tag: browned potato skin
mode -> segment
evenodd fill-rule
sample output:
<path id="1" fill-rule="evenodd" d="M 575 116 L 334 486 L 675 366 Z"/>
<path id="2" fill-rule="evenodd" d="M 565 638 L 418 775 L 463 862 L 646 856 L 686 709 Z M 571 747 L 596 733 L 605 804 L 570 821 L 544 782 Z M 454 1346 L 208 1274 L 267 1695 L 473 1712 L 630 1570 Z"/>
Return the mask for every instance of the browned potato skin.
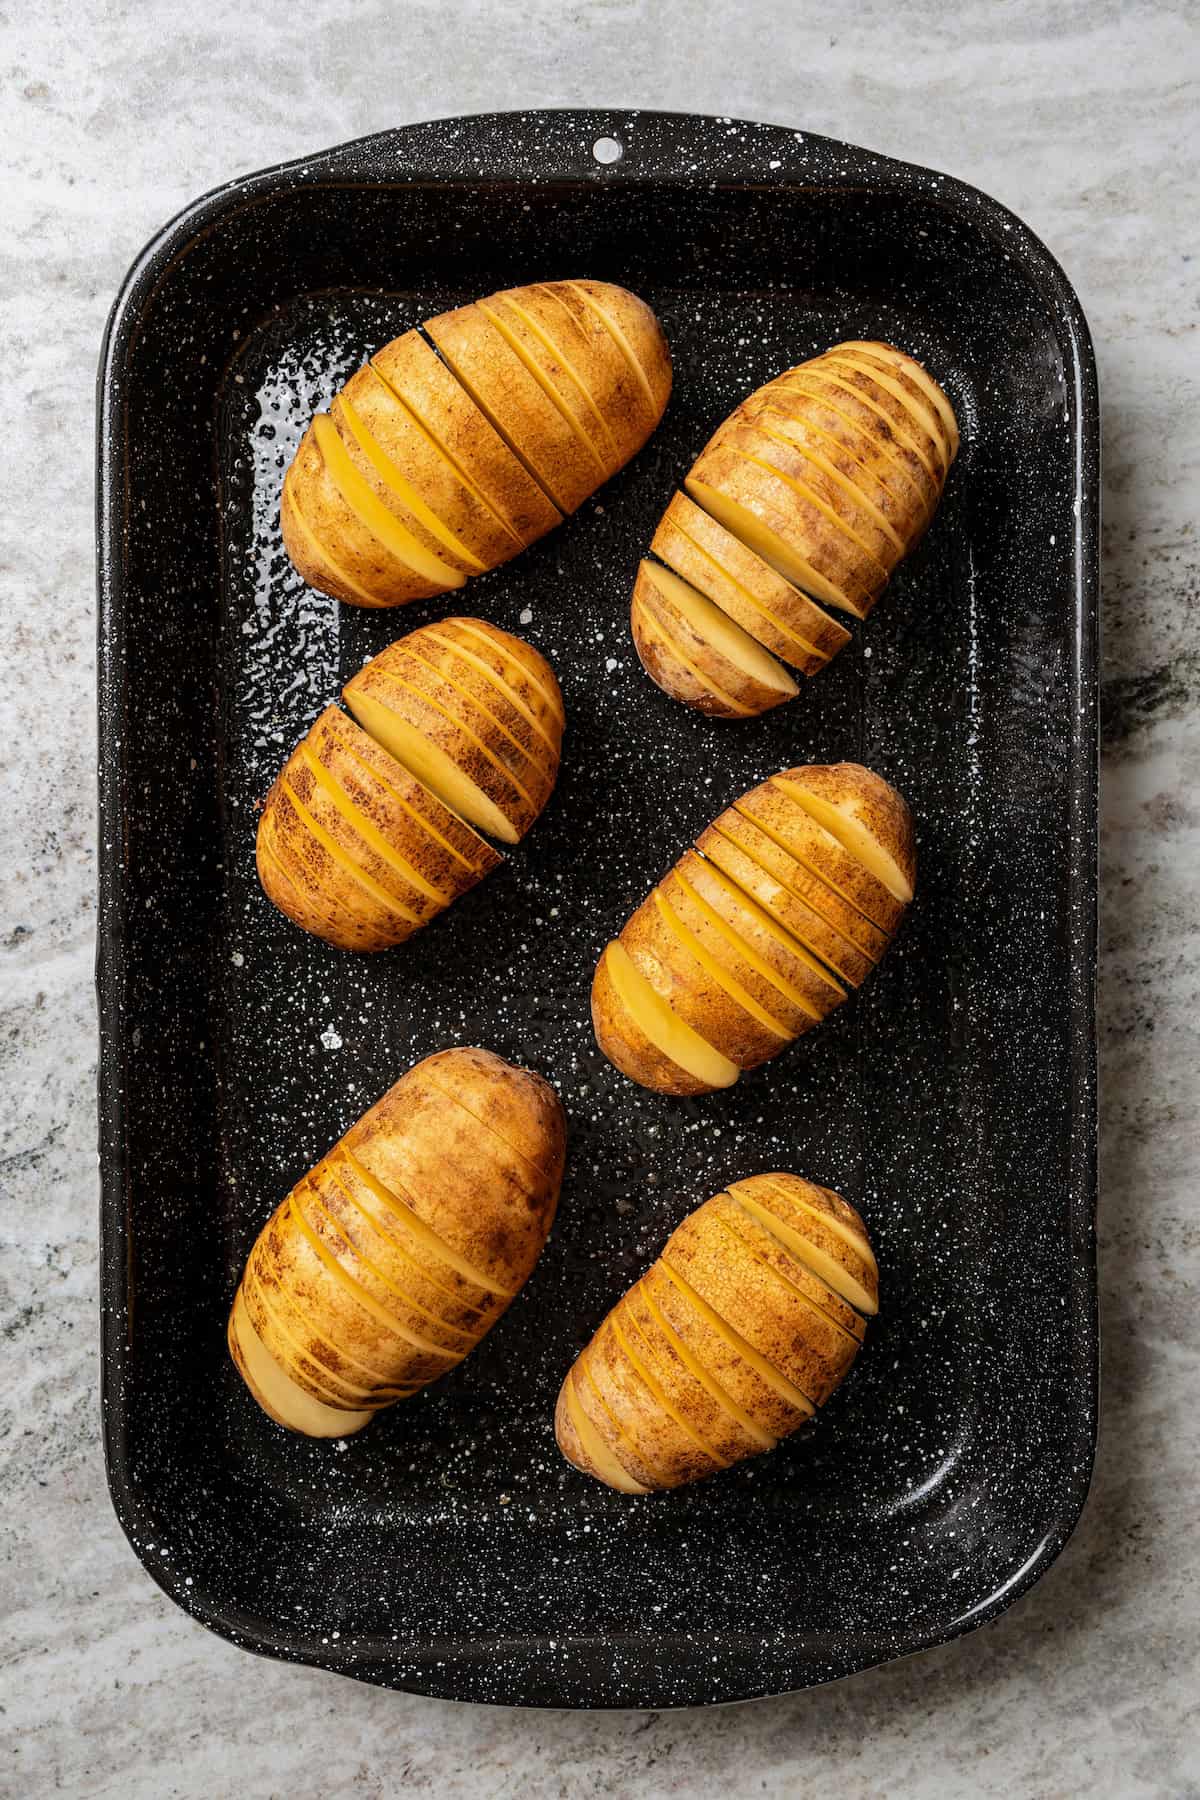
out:
<path id="1" fill-rule="evenodd" d="M 594 1391 L 588 1416 L 609 1453 L 634 1481 L 654 1492 L 673 1488 L 762 1453 L 800 1426 L 833 1392 L 854 1363 L 866 1322 L 730 1195 L 722 1193 L 690 1213 L 670 1237 L 658 1261 L 614 1306 L 565 1378 L 580 1396 L 590 1384 Z M 755 1177 L 734 1186 L 753 1192 L 770 1213 L 793 1191 L 823 1196 L 815 1210 L 788 1206 L 788 1222 L 804 1236 L 809 1227 L 858 1268 L 874 1260 L 863 1231 L 861 1249 L 821 1225 L 834 1205 L 862 1231 L 861 1220 L 844 1201 L 789 1174 Z M 556 1414 L 556 1437 L 564 1457 L 581 1472 L 605 1480 L 573 1429 L 561 1394 Z M 783 1388 L 799 1389 L 812 1403 L 790 1404 L 746 1354 L 748 1344 L 777 1371 Z M 708 1375 L 703 1384 L 679 1356 L 680 1343 Z M 720 1330 L 688 1294 L 688 1285 L 723 1321 Z"/>
<path id="2" fill-rule="evenodd" d="M 293 1384 L 322 1403 L 353 1415 L 376 1410 L 446 1372 L 474 1346 L 527 1280 L 553 1222 L 565 1159 L 565 1118 L 556 1094 L 540 1076 L 514 1067 L 484 1049 L 444 1051 L 417 1065 L 378 1101 L 279 1206 L 250 1253 L 240 1292 L 263 1347 Z M 397 1198 L 399 1220 L 405 1207 L 457 1257 L 477 1268 L 485 1306 L 455 1309 L 395 1246 L 354 1203 L 347 1189 L 334 1198 L 331 1171 L 347 1153 Z M 426 1248 L 417 1252 L 448 1279 L 463 1279 Z"/>
<path id="3" fill-rule="evenodd" d="M 336 707 L 329 707 L 318 719 L 288 760 L 265 800 L 257 830 L 256 857 L 260 881 L 269 899 L 296 924 L 340 949 L 375 952 L 401 944 L 500 862 L 499 854 L 452 814 Z M 306 751 L 325 769 L 359 813 L 434 892 L 433 896 L 388 864 L 349 820 L 337 814 L 306 760 Z M 366 887 L 316 836 L 293 802 L 292 794 L 358 870 L 395 899 L 391 906 Z"/>
<path id="4" fill-rule="evenodd" d="M 907 804 L 882 778 L 854 763 L 785 770 L 739 798 L 660 881 L 622 929 L 618 939 L 649 984 L 674 1012 L 739 1069 L 748 1070 L 767 1060 L 828 1016 L 878 961 L 907 909 L 860 861 L 817 824 L 782 784 L 787 780 L 851 811 L 915 883 L 914 832 Z M 592 1013 L 597 1042 L 623 1074 L 656 1092 L 706 1092 L 693 1081 L 682 1084 L 674 1064 L 629 1034 L 602 959 L 593 980 Z M 741 952 L 748 948 L 795 992 L 784 992 Z M 795 950 L 768 928 L 751 901 L 794 938 Z M 705 965 L 701 950 L 744 995 L 741 999 Z M 740 947 L 717 927 L 713 912 L 743 940 Z M 740 892 L 732 892 L 714 873 L 720 869 Z M 803 951 L 829 972 L 828 980 L 808 962 Z M 749 861 L 742 844 L 751 847 L 762 863 Z M 732 834 L 728 844 L 716 834 L 718 826 Z M 751 1000 L 769 1016 L 765 1020 L 749 1007 Z"/>

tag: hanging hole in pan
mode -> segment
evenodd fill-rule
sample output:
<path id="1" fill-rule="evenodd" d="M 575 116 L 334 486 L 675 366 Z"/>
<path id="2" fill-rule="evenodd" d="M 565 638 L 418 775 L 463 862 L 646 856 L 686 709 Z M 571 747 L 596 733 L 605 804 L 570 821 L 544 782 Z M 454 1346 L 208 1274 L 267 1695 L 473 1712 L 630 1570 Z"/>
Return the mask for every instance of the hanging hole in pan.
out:
<path id="1" fill-rule="evenodd" d="M 623 157 L 624 147 L 620 141 L 610 136 L 601 136 L 592 144 L 592 154 L 595 161 L 602 165 L 616 164 Z"/>

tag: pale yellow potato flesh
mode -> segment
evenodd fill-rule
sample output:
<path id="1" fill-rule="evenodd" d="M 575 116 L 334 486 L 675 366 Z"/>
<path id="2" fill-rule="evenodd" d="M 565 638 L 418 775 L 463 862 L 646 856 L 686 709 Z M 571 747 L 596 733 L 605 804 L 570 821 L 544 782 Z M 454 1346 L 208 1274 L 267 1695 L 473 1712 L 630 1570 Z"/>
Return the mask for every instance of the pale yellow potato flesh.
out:
<path id="1" fill-rule="evenodd" d="M 489 565 L 458 535 L 407 477 L 402 466 L 370 430 L 353 399 L 367 411 L 362 394 L 352 397 L 357 376 L 332 403 L 331 415 L 352 458 L 361 459 L 360 467 L 390 510 L 402 509 L 406 524 L 434 555 L 445 559 L 465 574 L 483 573 Z M 375 387 L 409 428 L 409 433 L 421 450 L 426 449 L 426 440 L 410 422 L 405 412 L 369 369 L 362 372 L 369 382 L 368 393 Z M 505 554 L 515 553 L 515 546 L 505 543 Z"/>
<path id="2" fill-rule="evenodd" d="M 352 1411 L 323 1404 L 292 1380 L 266 1350 L 246 1315 L 244 1300 L 239 1289 L 230 1316 L 227 1335 L 231 1355 L 249 1390 L 264 1412 L 277 1423 L 293 1431 L 317 1438 L 338 1438 L 354 1434 L 374 1418 L 375 1408 Z"/>
<path id="3" fill-rule="evenodd" d="M 681 681 L 676 670 L 645 652 L 639 635 L 643 612 L 649 615 L 685 657 L 687 670 L 697 669 L 714 694 L 733 698 L 740 712 L 758 714 L 795 697 L 799 689 L 782 665 L 717 605 L 671 569 L 647 559 L 640 565 L 631 610 L 635 642 L 647 670 L 664 690 L 682 699 L 688 696 L 688 681 Z M 710 711 L 701 699 L 689 702 Z"/>
<path id="4" fill-rule="evenodd" d="M 730 1086 L 738 1079 L 740 1070 L 675 1013 L 633 964 L 624 946 L 615 941 L 607 946 L 596 971 L 592 995 L 592 1016 L 598 1044 L 615 1066 L 645 1087 L 681 1095 L 703 1093 Z"/>
<path id="5" fill-rule="evenodd" d="M 345 701 L 363 729 L 442 798 L 453 811 L 479 829 L 507 844 L 518 843 L 520 834 L 505 813 L 463 771 L 452 755 L 378 697 L 347 687 Z"/>
<path id="6" fill-rule="evenodd" d="M 397 561 L 408 565 L 429 584 L 433 593 L 461 586 L 465 578 L 461 570 L 429 551 L 383 502 L 361 472 L 355 466 L 330 415 L 318 414 L 313 421 L 311 429 L 332 480 L 346 505 L 359 521 Z"/>
<path id="7" fill-rule="evenodd" d="M 914 897 L 916 865 L 911 813 L 895 789 L 859 765 L 843 764 L 788 772 L 779 778 L 781 787 L 793 798 L 872 873 L 896 900 L 906 907 Z"/>
<path id="8" fill-rule="evenodd" d="M 230 1320 L 230 1351 L 253 1396 L 276 1422 L 318 1437 L 359 1430 L 374 1411 L 445 1373 L 473 1348 L 527 1279 L 553 1222 L 565 1156 L 565 1118 L 549 1083 L 482 1050 L 463 1049 L 440 1053 L 413 1068 L 381 1098 L 276 1209 L 252 1249 Z M 370 1396 L 371 1407 L 332 1407 L 329 1394 Z M 250 1320 L 246 1297 L 256 1295 L 262 1331 Z"/>
<path id="9" fill-rule="evenodd" d="M 867 1326 L 864 1319 L 792 1243 L 804 1233 L 778 1234 L 741 1200 L 726 1192 L 698 1207 L 674 1230 L 656 1264 L 618 1300 L 564 1379 L 556 1413 L 556 1434 L 563 1456 L 579 1470 L 622 1492 L 668 1489 L 709 1475 L 765 1451 L 803 1424 L 836 1389 L 855 1360 Z M 769 1178 L 752 1178 L 744 1187 L 758 1187 Z M 579 1415 L 596 1435 L 590 1443 Z"/>

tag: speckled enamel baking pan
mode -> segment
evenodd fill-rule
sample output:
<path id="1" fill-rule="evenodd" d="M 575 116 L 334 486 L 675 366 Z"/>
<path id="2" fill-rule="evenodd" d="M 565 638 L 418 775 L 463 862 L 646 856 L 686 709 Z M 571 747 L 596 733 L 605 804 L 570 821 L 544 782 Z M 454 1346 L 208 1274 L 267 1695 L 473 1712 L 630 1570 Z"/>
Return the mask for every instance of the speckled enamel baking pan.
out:
<path id="1" fill-rule="evenodd" d="M 487 116 L 406 128 L 231 184 L 186 210 L 139 257 L 117 302 L 102 356 L 99 449 L 101 843 L 100 954 L 104 1412 L 111 1494 L 137 1555 L 179 1606 L 236 1644 L 398 1688 L 478 1701 L 582 1707 L 664 1707 L 796 1690 L 948 1639 L 994 1616 L 1044 1572 L 1073 1528 L 1088 1486 L 1096 1419 L 1094 963 L 1098 417 L 1089 333 L 1065 276 L 1018 218 L 955 180 L 796 131 L 719 119 L 594 112 Z M 371 348 L 438 309 L 507 284 L 580 273 L 632 286 L 660 312 L 676 358 L 675 398 L 651 445 L 556 534 L 469 589 L 469 607 L 538 643 L 560 672 L 570 721 L 563 775 L 546 816 L 509 863 L 409 946 L 377 958 L 341 954 L 296 931 L 260 895 L 252 861 L 255 809 L 286 751 L 361 660 L 419 621 L 463 608 L 460 595 L 388 615 L 343 608 L 303 588 L 280 550 L 278 490 L 301 428 Z M 225 1356 L 223 1321 L 246 1251 L 275 1201 L 416 1057 L 455 1042 L 482 1043 L 553 1078 L 572 1120 L 572 1154 L 554 1237 L 519 1302 L 461 1369 L 342 1445 L 291 1438 L 256 1409 Z M 937 523 L 856 640 L 792 705 L 747 724 L 714 724 L 659 694 L 631 654 L 626 608 L 637 560 L 682 470 L 739 395 L 839 338 L 875 335 L 916 352 L 953 396 L 964 441 Z M 679 849 L 731 798 L 778 766 L 841 757 L 864 760 L 903 788 L 920 824 L 921 889 L 896 950 L 833 1022 L 729 1091 L 682 1103 L 635 1089 L 593 1047 L 587 999 L 595 956 Z M 883 1312 L 851 1377 L 820 1418 L 772 1456 L 689 1490 L 634 1503 L 575 1474 L 553 1445 L 553 1398 L 575 1351 L 685 1211 L 734 1176 L 780 1165 L 840 1188 L 866 1215 L 882 1264 Z"/>

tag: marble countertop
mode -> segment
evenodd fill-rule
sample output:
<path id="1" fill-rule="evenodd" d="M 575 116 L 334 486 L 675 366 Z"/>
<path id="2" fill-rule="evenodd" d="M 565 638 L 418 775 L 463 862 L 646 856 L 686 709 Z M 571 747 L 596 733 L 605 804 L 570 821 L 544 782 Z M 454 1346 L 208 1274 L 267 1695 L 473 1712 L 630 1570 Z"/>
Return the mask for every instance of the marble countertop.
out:
<path id="1" fill-rule="evenodd" d="M 1194 1179 L 1199 1141 L 1200 652 L 1197 647 L 1200 414 L 1197 354 L 1199 16 L 1193 7 L 1081 0 L 1068 7 L 912 0 L 842 10 L 744 0 L 736 23 L 711 0 L 412 0 L 406 5 L 262 5 L 48 0 L 0 14 L 6 231 L 0 346 L 11 425 L 0 441 L 3 470 L 0 936 L 0 1195 L 0 1421 L 0 1794 L 144 1797 L 429 1793 L 444 1797 L 790 1795 L 827 1780 L 844 1800 L 881 1796 L 1190 1796 L 1200 1792 L 1199 1250 Z M 805 1695 L 739 1708 L 661 1715 L 528 1714 L 427 1702 L 252 1659 L 192 1624 L 153 1587 L 120 1534 L 105 1490 L 97 1400 L 94 932 L 92 381 L 105 314 L 132 254 L 185 201 L 230 175 L 407 120 L 497 107 L 608 103 L 724 113 L 789 123 L 951 171 L 1006 201 L 1047 241 L 1078 288 L 1097 342 L 1105 418 L 1101 1276 L 1105 1402 L 1095 1483 L 1081 1526 L 1048 1577 L 996 1624 L 938 1651 Z"/>

